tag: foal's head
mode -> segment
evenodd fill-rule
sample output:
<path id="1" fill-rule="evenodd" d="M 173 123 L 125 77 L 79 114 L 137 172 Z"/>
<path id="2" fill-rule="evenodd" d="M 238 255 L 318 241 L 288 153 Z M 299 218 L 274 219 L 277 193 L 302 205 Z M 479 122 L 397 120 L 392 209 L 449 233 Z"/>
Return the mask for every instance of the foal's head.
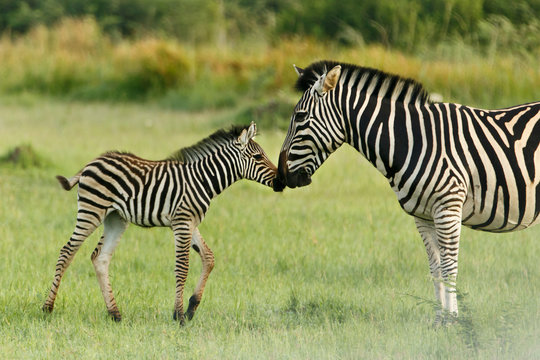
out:
<path id="1" fill-rule="evenodd" d="M 277 173 L 277 168 L 269 159 L 260 145 L 253 140 L 254 137 L 257 131 L 255 123 L 253 121 L 250 126 L 242 130 L 242 131 L 234 143 L 239 150 L 240 158 L 240 166 L 242 177 L 246 179 L 256 181 L 271 188 Z"/>

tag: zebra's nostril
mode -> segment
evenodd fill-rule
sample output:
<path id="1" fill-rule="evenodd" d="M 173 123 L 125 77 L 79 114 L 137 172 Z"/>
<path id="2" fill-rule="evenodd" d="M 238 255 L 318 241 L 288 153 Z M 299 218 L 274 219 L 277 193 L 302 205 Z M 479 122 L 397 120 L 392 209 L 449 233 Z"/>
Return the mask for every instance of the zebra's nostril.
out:
<path id="1" fill-rule="evenodd" d="M 304 186 L 311 184 L 311 177 L 308 172 L 305 168 L 303 168 L 298 171 L 297 182 L 297 183 L 299 187 Z"/>

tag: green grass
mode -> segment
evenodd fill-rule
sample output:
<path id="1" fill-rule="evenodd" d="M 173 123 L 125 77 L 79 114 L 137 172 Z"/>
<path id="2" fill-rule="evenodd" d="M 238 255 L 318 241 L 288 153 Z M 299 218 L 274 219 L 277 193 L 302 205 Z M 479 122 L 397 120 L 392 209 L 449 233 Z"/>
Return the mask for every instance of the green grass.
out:
<path id="1" fill-rule="evenodd" d="M 115 324 L 108 317 L 89 257 L 97 242 L 101 229 L 85 242 L 65 275 L 52 316 L 40 312 L 50 285 L 59 250 L 68 239 L 75 221 L 76 191 L 64 192 L 53 177 L 58 174 L 70 176 L 103 151 L 114 149 L 130 151 L 147 158 L 159 159 L 210 134 L 218 124 L 234 116 L 230 112 L 182 113 L 144 106 L 44 102 L 31 97 L 18 101 L 0 101 L 0 156 L 25 143 L 47 161 L 45 167 L 0 166 L 0 323 L 0 358 L 15 358 L 314 359 L 495 359 L 534 359 L 540 354 L 540 268 L 538 264 L 540 227 L 512 234 L 494 235 L 464 229 L 460 257 L 461 320 L 453 326 L 433 331 L 433 292 L 423 246 L 412 219 L 402 212 L 384 178 L 349 148 L 340 149 L 315 175 L 312 186 L 279 194 L 248 181 L 236 183 L 214 201 L 200 229 L 217 259 L 195 319 L 182 328 L 171 319 L 174 296 L 174 262 L 172 232 L 166 228 L 144 229 L 130 225 L 111 263 L 111 280 L 124 321 Z M 269 130 L 257 138 L 272 159 L 276 159 L 285 133 Z M 190 296 L 201 268 L 197 254 L 191 251 L 191 267 L 185 294 Z"/>

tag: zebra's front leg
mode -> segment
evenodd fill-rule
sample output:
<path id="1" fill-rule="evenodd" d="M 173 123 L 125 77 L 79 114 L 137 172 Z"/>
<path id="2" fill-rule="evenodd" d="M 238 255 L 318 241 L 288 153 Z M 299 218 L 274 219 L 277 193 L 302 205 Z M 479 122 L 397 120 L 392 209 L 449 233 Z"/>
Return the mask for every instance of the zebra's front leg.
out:
<path id="1" fill-rule="evenodd" d="M 200 255 L 202 262 L 202 272 L 194 292 L 189 301 L 189 305 L 186 314 L 188 321 L 192 319 L 195 311 L 200 303 L 207 279 L 214 266 L 214 256 L 212 251 L 206 244 L 197 227 L 193 233 L 192 242 L 192 246 Z"/>
<path id="2" fill-rule="evenodd" d="M 452 322 L 458 317 L 458 311 L 456 287 L 458 271 L 458 264 L 459 244 L 461 228 L 461 204 L 454 205 L 448 205 L 438 211 L 434 221 L 440 253 L 441 264 L 440 264 L 445 294 L 443 309 L 445 313 L 445 322 Z"/>
<path id="3" fill-rule="evenodd" d="M 173 313 L 173 319 L 179 321 L 181 325 L 184 325 L 183 298 L 183 292 L 189 268 L 189 253 L 194 226 L 193 227 L 193 222 L 190 217 L 174 221 L 171 227 L 173 231 L 175 240 L 175 278 L 176 282 L 175 297 L 175 301 Z"/>
<path id="4" fill-rule="evenodd" d="M 91 259 L 95 269 L 96 274 L 105 302 L 109 315 L 116 321 L 121 321 L 121 315 L 115 300 L 109 278 L 109 266 L 113 253 L 117 246 L 128 224 L 117 212 L 113 212 L 104 219 L 104 233 L 98 245 L 92 254 Z"/>
<path id="5" fill-rule="evenodd" d="M 443 319 L 442 309 L 445 309 L 446 299 L 445 288 L 443 282 L 440 264 L 441 264 L 439 247 L 434 222 L 423 220 L 419 218 L 415 218 L 416 226 L 422 238 L 427 254 L 430 271 L 434 286 L 435 297 L 438 304 L 436 311 L 436 317 L 433 326 L 436 327 L 440 325 Z"/>

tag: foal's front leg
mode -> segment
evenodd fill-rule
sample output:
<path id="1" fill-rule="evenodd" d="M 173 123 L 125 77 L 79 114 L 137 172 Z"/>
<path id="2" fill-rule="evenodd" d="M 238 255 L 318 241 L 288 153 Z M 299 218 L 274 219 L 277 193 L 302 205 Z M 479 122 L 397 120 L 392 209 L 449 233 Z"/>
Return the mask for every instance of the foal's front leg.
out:
<path id="1" fill-rule="evenodd" d="M 182 326 L 184 323 L 183 300 L 183 292 L 189 268 L 189 253 L 194 226 L 193 221 L 189 218 L 182 218 L 173 222 L 171 226 L 174 234 L 175 242 L 175 278 L 176 282 L 175 299 L 173 314 L 173 319 L 179 321 Z"/>

